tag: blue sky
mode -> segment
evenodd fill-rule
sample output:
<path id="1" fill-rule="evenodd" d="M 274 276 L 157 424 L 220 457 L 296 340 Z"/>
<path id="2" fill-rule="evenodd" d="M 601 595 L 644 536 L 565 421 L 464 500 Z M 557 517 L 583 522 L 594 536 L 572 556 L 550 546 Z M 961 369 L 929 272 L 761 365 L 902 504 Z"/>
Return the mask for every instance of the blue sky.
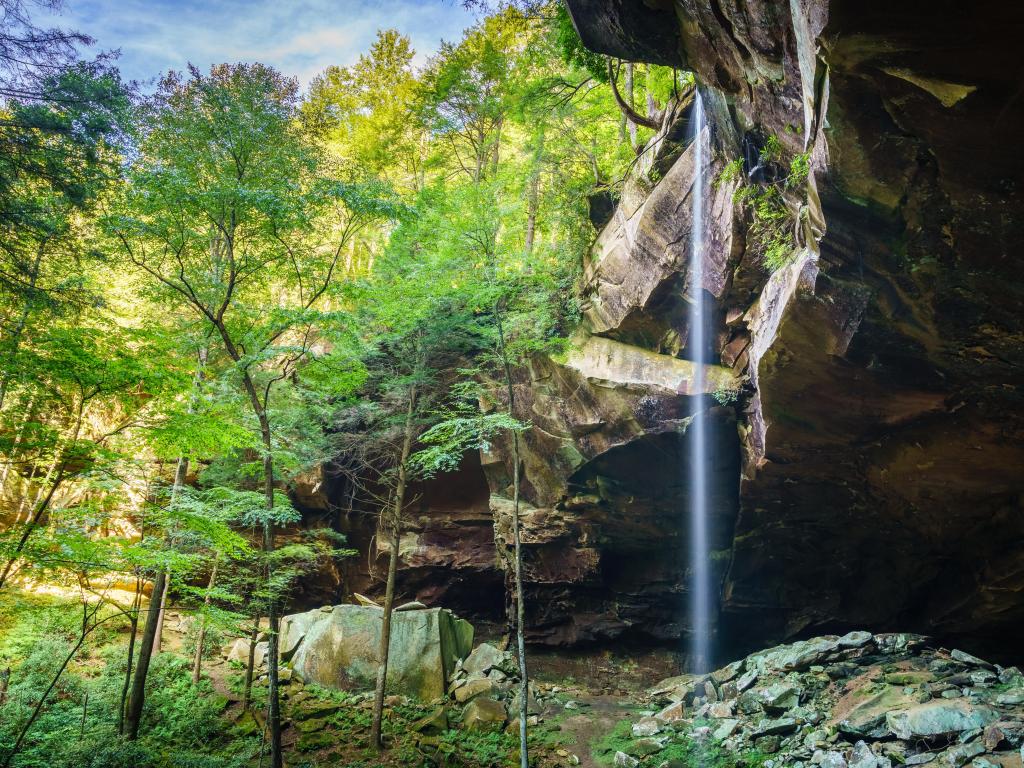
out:
<path id="1" fill-rule="evenodd" d="M 96 50 L 121 49 L 120 67 L 125 78 L 146 81 L 169 69 L 182 69 L 190 62 L 204 69 L 215 62 L 260 61 L 298 78 L 303 86 L 328 64 L 350 65 L 369 46 L 379 28 L 395 28 L 411 38 L 419 64 L 437 50 L 441 40 L 455 40 L 474 19 L 457 0 L 230 0 L 65 0 L 61 15 L 51 18 L 35 14 L 37 22 L 73 28 L 97 39 Z"/>

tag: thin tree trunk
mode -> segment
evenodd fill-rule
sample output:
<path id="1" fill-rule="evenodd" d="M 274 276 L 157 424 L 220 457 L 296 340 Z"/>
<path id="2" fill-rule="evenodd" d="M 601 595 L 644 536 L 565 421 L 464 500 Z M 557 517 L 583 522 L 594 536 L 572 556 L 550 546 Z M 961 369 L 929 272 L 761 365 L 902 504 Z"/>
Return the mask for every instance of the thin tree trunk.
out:
<path id="1" fill-rule="evenodd" d="M 520 740 L 520 760 L 521 768 L 528 768 L 527 725 L 529 698 L 528 672 L 526 660 L 524 632 L 525 620 L 521 537 L 520 528 L 520 453 L 518 432 L 513 431 L 513 531 L 514 553 L 514 575 L 516 598 L 516 641 L 521 681 L 520 686 L 519 728 Z M 514 389 L 505 340 L 500 306 L 495 308 L 499 343 L 507 390 L 508 406 L 508 415 L 514 419 Z"/>
<path id="2" fill-rule="evenodd" d="M 6 703 L 10 677 L 11 673 L 11 669 L 9 665 L 0 671 L 0 706 L 2 706 Z"/>
<path id="3" fill-rule="evenodd" d="M 201 675 L 201 670 L 206 634 L 206 612 L 210 608 L 212 593 L 216 579 L 218 567 L 218 562 L 219 558 L 215 556 L 204 599 L 204 612 L 200 618 L 200 623 L 196 640 L 196 648 L 193 662 L 192 677 L 193 683 L 198 685 Z"/>
<path id="4" fill-rule="evenodd" d="M 391 529 L 391 545 L 383 610 L 380 646 L 379 654 L 380 658 L 377 673 L 370 741 L 372 746 L 379 751 L 383 749 L 382 732 L 383 707 L 389 656 L 394 598 L 401 533 L 401 518 L 407 482 L 407 465 L 414 435 L 414 420 L 417 397 L 417 391 L 414 386 L 410 391 L 403 441 L 398 469 L 398 478 L 392 512 Z"/>
<path id="5" fill-rule="evenodd" d="M 624 97 L 631 108 L 635 107 L 634 94 L 634 65 L 631 61 L 625 64 L 625 72 L 624 85 L 625 93 Z M 631 147 L 636 149 L 637 145 L 637 127 L 636 123 L 627 120 Z"/>
<path id="6" fill-rule="evenodd" d="M 542 130 L 536 139 L 537 143 L 527 191 L 527 220 L 524 246 L 527 254 L 531 254 L 534 246 L 539 200 L 539 182 L 544 143 L 544 135 Z"/>
<path id="7" fill-rule="evenodd" d="M 187 406 L 187 413 L 193 413 L 197 392 L 204 378 L 204 372 L 209 350 L 205 347 L 200 347 L 198 354 L 198 359 Z M 155 652 L 160 653 L 162 649 L 162 634 L 167 598 L 171 582 L 171 574 L 169 568 L 166 573 L 164 589 L 160 597 L 155 646 Z M 182 455 L 177 462 L 171 493 L 171 505 L 175 500 L 186 480 L 189 466 L 189 459 Z"/>
<path id="8" fill-rule="evenodd" d="M 499 118 L 497 122 L 494 140 L 491 150 L 491 175 L 493 176 L 497 173 L 499 162 L 499 155 L 503 122 L 503 118 Z"/>
<path id="9" fill-rule="evenodd" d="M 259 623 L 261 617 L 257 614 L 254 618 L 250 635 L 249 650 L 243 689 L 242 707 L 243 711 L 248 710 L 250 705 L 255 662 L 255 652 L 259 631 Z"/>
<path id="10" fill-rule="evenodd" d="M 125 677 L 119 701 L 117 733 L 123 736 L 124 728 L 124 723 L 134 661 L 134 652 L 138 627 L 139 610 L 141 606 L 141 579 L 136 579 L 136 590 L 132 606 L 132 610 L 129 616 L 131 634 L 129 640 Z"/>
<path id="11" fill-rule="evenodd" d="M 159 599 L 156 628 L 155 632 L 154 653 L 159 654 L 162 650 L 162 635 L 165 613 L 167 599 L 171 581 L 171 571 L 168 567 L 165 571 L 164 586 Z"/>
<path id="12" fill-rule="evenodd" d="M 162 569 L 157 572 L 152 591 L 150 603 L 140 644 L 138 661 L 132 684 L 126 720 L 128 740 L 137 740 L 145 699 L 145 686 L 155 641 L 158 617 L 157 602 L 163 591 L 166 578 L 166 571 Z"/>

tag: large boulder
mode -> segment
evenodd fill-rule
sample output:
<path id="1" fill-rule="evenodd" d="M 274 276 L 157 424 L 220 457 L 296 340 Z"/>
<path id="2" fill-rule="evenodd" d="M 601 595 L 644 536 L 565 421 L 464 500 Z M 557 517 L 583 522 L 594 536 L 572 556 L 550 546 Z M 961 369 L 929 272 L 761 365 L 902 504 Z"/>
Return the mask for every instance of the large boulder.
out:
<path id="1" fill-rule="evenodd" d="M 383 610 L 369 606 L 339 605 L 329 612 L 319 609 L 285 617 L 282 622 L 282 650 L 289 649 L 292 667 L 305 681 L 346 690 L 368 689 L 373 687 L 377 672 Z M 390 693 L 409 695 L 428 702 L 445 694 L 447 679 L 458 660 L 466 657 L 472 648 L 473 626 L 446 609 L 432 608 L 393 613 L 386 691 Z"/>

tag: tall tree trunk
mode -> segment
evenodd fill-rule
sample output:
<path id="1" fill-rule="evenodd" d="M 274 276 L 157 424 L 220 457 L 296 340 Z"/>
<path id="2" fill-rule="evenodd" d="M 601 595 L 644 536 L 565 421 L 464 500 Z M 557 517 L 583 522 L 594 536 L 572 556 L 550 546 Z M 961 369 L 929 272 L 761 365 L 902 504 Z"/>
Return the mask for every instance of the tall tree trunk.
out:
<path id="1" fill-rule="evenodd" d="M 383 748 L 382 732 L 383 707 L 389 656 L 395 586 L 399 556 L 401 529 L 401 518 L 407 482 L 407 465 L 414 435 L 414 420 L 417 397 L 417 391 L 414 385 L 410 392 L 406 417 L 403 441 L 398 469 L 398 477 L 391 517 L 391 542 L 383 613 L 379 654 L 380 658 L 377 673 L 370 741 L 372 746 L 379 751 Z"/>
<path id="2" fill-rule="evenodd" d="M 519 724 L 520 744 L 520 768 L 528 768 L 527 725 L 529 698 L 529 689 L 524 636 L 525 616 L 520 519 L 520 456 L 519 435 L 517 431 L 513 431 L 513 517 L 514 575 L 516 598 L 516 641 L 521 681 L 520 688 Z M 500 356 L 502 361 L 507 391 L 508 406 L 507 411 L 509 416 L 515 418 L 514 390 L 510 363 L 505 342 L 501 306 L 495 306 Z"/>
<path id="3" fill-rule="evenodd" d="M 117 732 L 120 736 L 124 734 L 124 722 L 134 660 L 134 652 L 138 627 L 139 610 L 141 606 L 142 588 L 142 580 L 137 578 L 135 594 L 129 616 L 130 628 L 130 635 L 127 653 L 127 660 L 125 676 L 119 701 Z"/>
<path id="4" fill-rule="evenodd" d="M 267 555 L 266 576 L 268 584 L 272 582 L 273 572 L 269 557 L 274 551 L 274 527 L 270 517 L 274 507 L 274 471 L 271 428 L 264 403 L 260 401 L 258 393 L 249 372 L 245 370 L 242 377 L 244 387 L 259 423 L 264 453 L 263 461 L 265 506 L 269 516 L 263 526 L 263 549 Z M 269 637 L 267 657 L 268 677 L 268 704 L 267 721 L 271 739 L 271 768 L 283 768 L 283 757 L 280 715 L 279 686 L 279 636 L 279 623 L 277 598 L 271 593 L 268 600 Z M 233 345 L 229 350 L 233 358 L 238 354 Z"/>
<path id="5" fill-rule="evenodd" d="M 260 616 L 258 613 L 253 620 L 253 626 L 251 630 L 245 678 L 244 680 L 242 706 L 243 711 L 248 710 L 250 705 L 255 662 L 255 650 L 259 633 L 259 628 Z"/>
<path id="6" fill-rule="evenodd" d="M 536 226 L 539 202 L 539 184 L 544 145 L 544 134 L 542 129 L 536 139 L 536 144 L 530 178 L 528 183 L 527 198 L 527 221 L 524 246 L 527 254 L 531 254 L 534 246 Z"/>
<path id="7" fill-rule="evenodd" d="M 215 585 L 218 567 L 219 558 L 215 555 L 204 599 L 204 612 L 200 617 L 200 622 L 196 640 L 196 646 L 192 671 L 192 679 L 194 684 L 198 685 L 201 675 L 201 670 L 206 634 L 206 612 L 209 608 L 211 603 L 212 591 Z"/>
<path id="8" fill-rule="evenodd" d="M 160 569 L 157 573 L 153 586 L 142 637 L 139 646 L 139 656 L 132 684 L 126 719 L 127 739 L 132 740 L 137 739 L 145 700 L 145 687 L 150 663 L 155 643 L 158 615 L 158 602 L 166 581 L 166 570 Z"/>
<path id="9" fill-rule="evenodd" d="M 205 368 L 208 356 L 208 349 L 204 346 L 199 349 L 197 362 L 186 412 L 193 413 L 199 388 L 203 381 Z M 160 596 L 155 646 L 155 652 L 159 653 L 162 649 L 162 635 L 167 598 L 171 582 L 171 574 L 169 568 L 166 573 L 164 590 Z M 175 500 L 186 480 L 189 466 L 189 459 L 185 456 L 180 456 L 177 462 L 171 493 L 171 505 Z"/>
<path id="10" fill-rule="evenodd" d="M 500 147 L 503 124 L 503 118 L 499 117 L 497 121 L 494 139 L 491 149 L 490 170 L 492 177 L 497 173 L 499 162 Z"/>
<path id="11" fill-rule="evenodd" d="M 625 71 L 624 86 L 625 92 L 624 97 L 631 108 L 635 107 L 634 94 L 634 64 L 628 61 L 625 66 Z M 637 146 L 637 124 L 631 121 L 627 121 L 630 140 L 630 146 L 635 150 Z"/>
<path id="12" fill-rule="evenodd" d="M 169 567 L 165 572 L 164 587 L 160 596 L 157 612 L 157 622 L 155 634 L 154 653 L 159 654 L 162 650 L 162 636 L 166 606 L 167 599 L 171 581 L 171 571 Z"/>

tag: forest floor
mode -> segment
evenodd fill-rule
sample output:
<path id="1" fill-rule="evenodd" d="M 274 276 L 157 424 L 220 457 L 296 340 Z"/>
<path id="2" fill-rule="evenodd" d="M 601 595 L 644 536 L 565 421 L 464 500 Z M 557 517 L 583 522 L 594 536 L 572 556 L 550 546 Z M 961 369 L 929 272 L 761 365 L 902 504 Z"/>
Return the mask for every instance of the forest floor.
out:
<path id="1" fill-rule="evenodd" d="M 141 745 L 113 754 L 124 746 L 116 735 L 116 702 L 122 685 L 129 634 L 125 622 L 112 622 L 92 637 L 65 673 L 15 766 L 99 766 L 144 768 L 189 765 L 215 768 L 260 767 L 259 752 L 266 735 L 261 710 L 266 698 L 265 680 L 258 680 L 253 690 L 253 711 L 241 710 L 243 666 L 224 660 L 221 646 L 230 641 L 213 633 L 200 687 L 191 686 L 190 671 L 194 642 L 192 614 L 172 608 L 165 618 L 162 651 L 155 659 Z M 512 726 L 500 732 L 479 732 L 459 728 L 460 707 L 449 707 L 451 727 L 427 738 L 412 726 L 438 709 L 403 697 L 388 696 L 384 730 L 388 749 L 380 756 L 369 747 L 371 693 L 341 692 L 291 681 L 282 686 L 282 708 L 287 765 L 293 768 L 328 766 L 347 768 L 442 766 L 481 768 L 518 765 L 518 735 Z M 531 675 L 543 703 L 530 730 L 531 765 L 546 768 L 577 765 L 604 768 L 612 765 L 616 740 L 644 710 L 644 688 L 675 671 L 676 660 L 666 652 L 638 650 L 620 654 L 595 651 L 569 654 L 542 650 L 530 655 Z M 0 596 L 0 669 L 11 667 L 10 702 L 0 721 L 0 747 L 9 742 L 11 728 L 25 718 L 44 687 L 62 639 L 73 635 L 80 611 L 67 595 L 12 590 Z M 80 744 L 69 746 L 69 730 Z M 82 753 L 89 753 L 89 763 L 82 762 Z"/>

